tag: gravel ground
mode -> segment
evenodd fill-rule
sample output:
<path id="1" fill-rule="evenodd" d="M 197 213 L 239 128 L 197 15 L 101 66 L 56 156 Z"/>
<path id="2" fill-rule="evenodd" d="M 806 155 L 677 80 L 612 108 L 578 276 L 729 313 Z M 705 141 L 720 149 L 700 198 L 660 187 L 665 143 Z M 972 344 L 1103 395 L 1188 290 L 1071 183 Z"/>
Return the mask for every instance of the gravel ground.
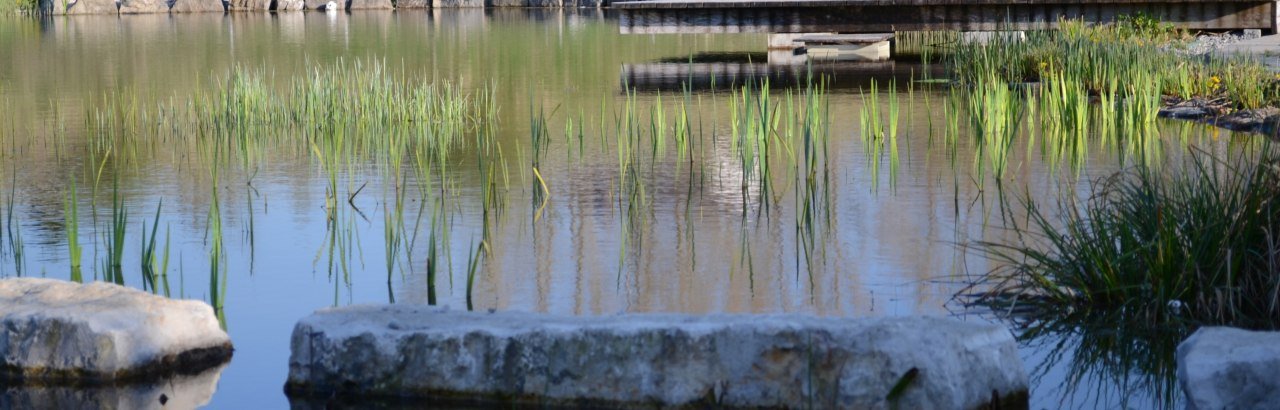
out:
<path id="1" fill-rule="evenodd" d="M 1180 54 L 1191 56 L 1198 56 L 1205 55 L 1223 47 L 1233 44 L 1240 41 L 1252 39 L 1258 37 L 1259 33 L 1244 33 L 1225 33 L 1203 34 L 1198 36 L 1195 40 L 1183 46 L 1172 47 L 1168 46 L 1165 48 Z"/>

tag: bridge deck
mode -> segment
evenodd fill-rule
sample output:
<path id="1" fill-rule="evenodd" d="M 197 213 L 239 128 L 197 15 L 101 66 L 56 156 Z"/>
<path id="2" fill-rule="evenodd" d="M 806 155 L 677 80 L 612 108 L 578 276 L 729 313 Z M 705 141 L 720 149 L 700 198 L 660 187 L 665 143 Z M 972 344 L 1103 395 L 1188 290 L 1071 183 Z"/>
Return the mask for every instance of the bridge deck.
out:
<path id="1" fill-rule="evenodd" d="M 1069 4 L 1082 5 L 1134 5 L 1158 3 L 1187 3 L 1202 4 L 1225 3 L 1259 3 L 1258 0 L 1079 0 L 1072 1 L 1058 0 L 878 0 L 638 0 L 612 3 L 613 7 L 624 9 L 692 9 L 812 7 L 896 6 L 914 6 L 918 7 L 941 6 L 1023 5 L 1065 5 Z"/>
<path id="2" fill-rule="evenodd" d="M 852 33 L 945 30 L 974 31 L 1047 29 L 1056 27 L 1061 19 L 1079 19 L 1091 22 L 1110 22 L 1120 15 L 1144 13 L 1181 28 L 1207 30 L 1252 29 L 1274 30 L 1277 13 L 1275 0 L 851 0 L 650 0 L 615 2 L 612 6 L 620 10 L 620 25 L 622 33 L 723 33 L 746 32 L 781 33 L 829 32 Z"/>

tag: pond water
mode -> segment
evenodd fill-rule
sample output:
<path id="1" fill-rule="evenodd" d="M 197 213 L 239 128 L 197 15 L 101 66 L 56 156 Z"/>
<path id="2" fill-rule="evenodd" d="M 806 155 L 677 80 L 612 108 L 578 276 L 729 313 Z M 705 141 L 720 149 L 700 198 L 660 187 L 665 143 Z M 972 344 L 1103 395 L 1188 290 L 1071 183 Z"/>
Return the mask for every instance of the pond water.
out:
<path id="1" fill-rule="evenodd" d="M 295 321 L 319 308 L 360 303 L 428 303 L 432 282 L 440 304 L 467 308 L 469 267 L 482 239 L 488 247 L 475 264 L 471 301 L 476 309 L 512 309 L 575 315 L 604 315 L 622 312 L 796 312 L 845 317 L 927 314 L 993 320 L 966 310 L 952 298 L 992 264 L 961 245 L 969 241 L 1009 239 L 1001 223 L 1024 215 L 1008 198 L 1088 197 L 1090 182 L 1135 161 L 1163 161 L 1194 146 L 1213 151 L 1228 149 L 1239 138 L 1196 124 L 1161 122 L 1163 136 L 1141 153 L 1100 142 L 1067 154 L 1025 138 L 1015 141 L 999 178 L 982 148 L 965 137 L 946 142 L 949 89 L 921 80 L 946 74 L 911 54 L 880 62 L 820 62 L 797 67 L 767 65 L 764 35 L 621 35 L 607 12 L 568 10 L 445 10 L 392 12 L 62 17 L 49 20 L 0 19 L 0 129 L 0 276 L 70 277 L 65 202 L 73 180 L 77 187 L 84 278 L 105 278 L 113 193 L 128 212 L 124 244 L 123 281 L 142 288 L 143 229 L 158 225 L 171 256 L 163 275 L 171 296 L 210 300 L 217 294 L 236 351 L 208 404 L 214 408 L 283 408 L 290 332 Z M 317 66 L 368 67 L 374 62 L 412 81 L 440 79 L 474 92 L 489 89 L 498 112 L 493 136 L 502 148 L 502 210 L 486 218 L 484 172 L 467 154 L 439 169 L 439 181 L 389 177 L 387 161 L 357 157 L 335 171 L 323 165 L 307 145 L 267 145 L 252 160 L 228 160 L 215 179 L 194 145 L 169 139 L 102 148 L 90 120 L 110 101 L 146 111 L 214 86 L 237 67 L 261 71 L 270 82 L 310 77 Z M 1034 373 L 1033 408 L 1177 406 L 1159 375 L 1171 360 L 1170 341 L 1134 342 L 1119 330 L 1067 325 L 1064 332 L 1025 342 L 1022 354 Z M 775 109 L 786 110 L 787 90 L 802 87 L 809 74 L 826 79 L 824 153 L 812 171 L 823 184 L 806 189 L 800 151 L 775 151 L 767 183 L 755 176 L 761 168 L 745 165 L 734 138 L 735 104 L 749 78 L 768 78 Z M 637 127 L 674 135 L 681 103 L 690 114 L 689 151 L 640 149 L 638 167 L 621 166 L 617 117 L 629 106 L 639 113 Z M 891 94 L 899 101 L 901 125 L 893 148 L 868 141 L 859 123 L 873 80 L 878 86 L 876 106 L 887 111 Z M 212 193 L 222 231 L 222 266 L 210 284 Z M 400 217 L 402 240 L 386 241 L 386 221 Z M 443 206 L 424 205 L 424 191 L 446 192 Z M 432 242 L 438 250 L 434 283 L 426 272 Z M 398 188 L 408 192 L 404 213 L 392 213 Z M 530 129 L 540 125 L 549 135 L 535 149 Z M 388 242 L 399 251 L 388 274 Z"/>

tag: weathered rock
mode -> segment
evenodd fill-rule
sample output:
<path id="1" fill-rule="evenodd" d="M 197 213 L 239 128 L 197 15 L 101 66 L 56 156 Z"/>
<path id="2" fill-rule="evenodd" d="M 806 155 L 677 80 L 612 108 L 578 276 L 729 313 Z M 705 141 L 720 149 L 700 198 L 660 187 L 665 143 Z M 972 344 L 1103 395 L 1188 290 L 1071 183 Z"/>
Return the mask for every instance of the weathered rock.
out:
<path id="1" fill-rule="evenodd" d="M 227 3 L 227 11 L 268 11 L 270 4 L 270 0 L 229 0 Z"/>
<path id="2" fill-rule="evenodd" d="M 305 9 L 305 0 L 274 0 L 273 9 L 277 11 L 299 11 Z"/>
<path id="3" fill-rule="evenodd" d="M 562 0 L 485 0 L 484 3 L 486 7 L 521 7 L 544 8 L 557 8 L 562 7 Z"/>
<path id="4" fill-rule="evenodd" d="M 831 319 L 792 315 L 721 315 L 697 316 L 666 314 L 625 315 L 605 317 L 565 317 L 513 312 L 489 313 L 464 312 L 421 306 L 392 305 L 388 306 L 357 306 L 322 310 L 301 320 L 294 329 L 287 390 L 294 397 L 335 397 L 364 395 L 466 398 L 470 400 L 533 400 L 538 403 L 613 406 L 661 406 L 786 407 L 801 403 L 828 408 L 975 408 L 999 400 L 1003 406 L 1026 407 L 1027 377 L 1010 332 L 1002 327 L 938 318 Z M 904 388 L 889 398 L 900 383 Z"/>
<path id="5" fill-rule="evenodd" d="M 432 0 L 432 8 L 479 8 L 485 6 L 485 0 Z"/>
<path id="6" fill-rule="evenodd" d="M 1280 332 L 1262 332 L 1223 327 L 1206 327 L 1198 330 L 1177 347 L 1177 373 L 1179 381 L 1187 397 L 1187 408 L 1193 409 L 1280 409 Z"/>
<path id="7" fill-rule="evenodd" d="M 169 11 L 169 3 L 165 0 L 123 0 L 119 5 L 119 13 L 124 14 L 137 14 L 160 13 L 165 13 Z"/>
<path id="8" fill-rule="evenodd" d="M 371 9 L 392 9 L 393 7 L 391 0 L 346 0 L 346 8 L 350 10 Z"/>
<path id="9" fill-rule="evenodd" d="M 335 0 L 304 0 L 306 10 L 331 11 L 342 11 L 346 2 L 339 2 Z"/>
<path id="10" fill-rule="evenodd" d="M 1187 105 L 1173 106 L 1160 109 L 1158 115 L 1162 117 L 1178 119 L 1199 119 L 1214 115 L 1214 111 L 1206 107 Z"/>
<path id="11" fill-rule="evenodd" d="M 59 15 L 64 14 L 70 15 L 77 14 L 111 14 L 118 13 L 119 5 L 115 0 L 52 0 L 52 12 Z"/>
<path id="12" fill-rule="evenodd" d="M 396 9 L 427 9 L 431 7 L 431 0 L 396 0 L 394 5 Z"/>
<path id="13" fill-rule="evenodd" d="M 222 0 L 174 0 L 171 5 L 170 12 L 178 13 L 197 12 L 225 12 L 226 10 Z"/>
<path id="14" fill-rule="evenodd" d="M 38 408 L 69 409 L 195 409 L 208 404 L 217 387 L 224 364 L 193 375 L 180 374 L 170 378 L 146 382 L 103 386 L 64 386 L 44 385 L 0 387 L 0 409 L 34 409 Z"/>
<path id="15" fill-rule="evenodd" d="M 0 382 L 53 384 L 66 383 L 101 383 L 152 378 L 175 372 L 195 372 L 226 362 L 231 356 L 232 348 L 228 336 L 220 327 L 211 307 L 203 302 L 191 300 L 173 300 L 117 285 L 99 282 L 86 285 L 50 279 L 20 278 L 0 280 L 0 355 Z"/>

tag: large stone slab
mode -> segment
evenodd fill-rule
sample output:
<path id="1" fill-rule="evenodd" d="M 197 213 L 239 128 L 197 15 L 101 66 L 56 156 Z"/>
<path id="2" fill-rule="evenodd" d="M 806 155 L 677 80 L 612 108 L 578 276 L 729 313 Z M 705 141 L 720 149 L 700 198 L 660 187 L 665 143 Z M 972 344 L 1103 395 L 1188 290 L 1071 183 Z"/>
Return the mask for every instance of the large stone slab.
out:
<path id="1" fill-rule="evenodd" d="M 94 14 L 113 14 L 118 13 L 119 5 L 115 0 L 52 0 L 52 13 L 57 15 Z"/>
<path id="2" fill-rule="evenodd" d="M 225 12 L 226 10 L 222 0 L 173 0 L 170 8 L 170 12 L 175 13 L 202 12 Z"/>
<path id="3" fill-rule="evenodd" d="M 299 321 L 294 330 L 286 391 L 296 398 L 367 396 L 461 398 L 510 404 L 523 401 L 542 405 L 609 406 L 645 406 L 790 407 L 803 403 L 822 408 L 975 408 L 993 403 L 1014 408 L 1025 407 L 1028 380 L 1010 331 L 999 326 L 967 323 L 943 318 L 832 319 L 793 315 L 708 315 L 647 314 L 600 317 L 567 317 L 514 312 L 489 313 L 456 311 L 422 306 L 357 306 L 322 310 Z"/>
<path id="4" fill-rule="evenodd" d="M 395 0 L 395 9 L 427 9 L 431 8 L 432 1 L 428 0 Z"/>
<path id="5" fill-rule="evenodd" d="M 1177 347 L 1177 373 L 1179 381 L 1187 397 L 1187 408 L 1193 409 L 1280 409 L 1280 332 L 1262 332 L 1223 327 L 1206 327 L 1198 330 Z"/>
<path id="6" fill-rule="evenodd" d="M 276 11 L 300 11 L 305 9 L 305 0 L 274 0 L 273 3 L 269 7 Z"/>
<path id="7" fill-rule="evenodd" d="M 485 5 L 485 0 L 432 0 L 432 8 L 483 8 Z"/>
<path id="8" fill-rule="evenodd" d="M 391 0 L 348 0 L 345 2 L 347 10 L 378 9 L 393 9 L 393 5 Z"/>
<path id="9" fill-rule="evenodd" d="M 130 380 L 151 379 L 177 372 L 195 372 L 226 362 L 231 357 L 232 347 L 227 335 L 220 327 L 211 307 L 203 302 L 191 300 L 174 300 L 117 285 L 99 282 L 85 285 L 52 279 L 19 278 L 0 280 L 0 384 L 113 383 Z"/>
<path id="10" fill-rule="evenodd" d="M 165 0 L 122 0 L 119 5 L 119 13 L 124 14 L 138 14 L 161 13 L 165 13 L 169 12 L 169 3 Z"/>
<path id="11" fill-rule="evenodd" d="M 227 0 L 227 11 L 265 11 L 269 10 L 270 0 Z"/>

